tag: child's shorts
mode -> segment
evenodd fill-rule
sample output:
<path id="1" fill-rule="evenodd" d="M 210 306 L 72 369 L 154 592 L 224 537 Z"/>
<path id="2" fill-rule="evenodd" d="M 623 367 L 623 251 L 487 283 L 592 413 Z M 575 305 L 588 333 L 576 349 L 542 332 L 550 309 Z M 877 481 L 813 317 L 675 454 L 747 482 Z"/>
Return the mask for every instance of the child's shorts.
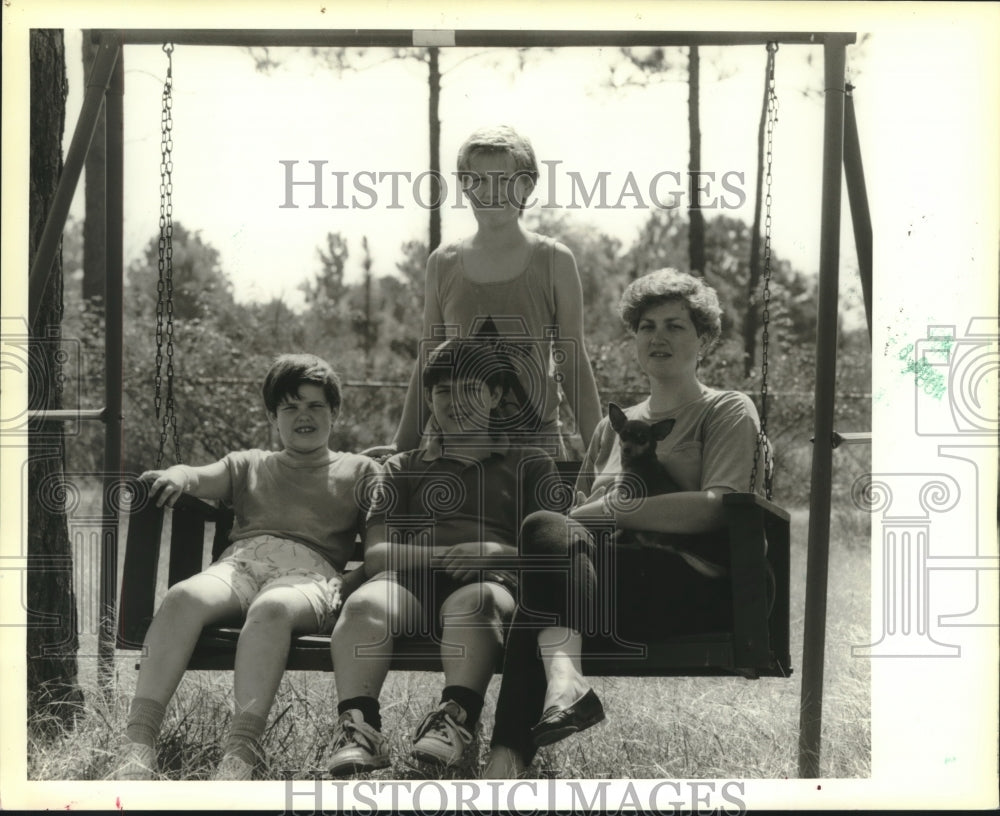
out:
<path id="1" fill-rule="evenodd" d="M 334 596 L 328 580 L 340 576 L 336 568 L 305 544 L 270 535 L 261 535 L 235 541 L 203 573 L 212 575 L 227 584 L 239 598 L 244 616 L 252 602 L 264 588 L 276 586 L 292 586 L 301 592 L 310 604 L 316 616 L 318 633 L 329 633 L 335 620 Z"/>
<path id="2" fill-rule="evenodd" d="M 431 639 L 435 642 L 441 643 L 443 624 L 441 613 L 442 605 L 453 593 L 465 586 L 479 584 L 494 584 L 503 587 L 513 598 L 516 604 L 518 594 L 516 580 L 510 571 L 483 571 L 480 578 L 462 581 L 456 580 L 440 569 L 434 570 L 416 570 L 401 572 L 392 570 L 381 573 L 371 580 L 391 581 L 405 589 L 416 598 L 421 608 L 421 617 L 418 623 L 420 634 Z"/>

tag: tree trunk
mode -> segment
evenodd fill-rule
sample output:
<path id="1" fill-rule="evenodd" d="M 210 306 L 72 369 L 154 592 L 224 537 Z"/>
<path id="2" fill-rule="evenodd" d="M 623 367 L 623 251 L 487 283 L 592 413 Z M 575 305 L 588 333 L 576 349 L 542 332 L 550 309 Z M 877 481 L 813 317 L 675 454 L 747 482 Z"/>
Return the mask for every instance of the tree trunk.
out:
<path id="1" fill-rule="evenodd" d="M 83 298 L 90 301 L 103 300 L 106 269 L 106 239 L 105 232 L 106 210 L 105 198 L 106 192 L 105 178 L 106 160 L 106 112 L 102 106 L 94 133 L 93 139 L 85 161 L 85 217 L 83 231 Z M 83 76 L 85 83 L 90 76 L 99 46 L 91 43 L 91 30 L 83 30 L 82 35 Z"/>
<path id="2" fill-rule="evenodd" d="M 429 72 L 429 124 L 430 146 L 430 195 L 429 199 L 430 217 L 429 252 L 433 252 L 441 243 L 441 225 L 440 148 L 440 134 L 439 101 L 441 76 L 439 66 L 439 49 L 431 46 L 428 50 Z"/>
<path id="3" fill-rule="evenodd" d="M 764 173 L 764 141 L 768 104 L 768 82 L 766 77 L 762 107 L 758 130 L 758 148 L 755 199 L 754 216 L 751 237 L 751 249 L 749 263 L 749 271 L 747 309 L 744 322 L 744 376 L 750 378 L 755 363 L 756 351 L 756 336 L 759 323 L 757 311 L 758 300 L 757 291 L 760 279 L 761 244 L 761 227 Z"/>
<path id="4" fill-rule="evenodd" d="M 688 106 L 689 128 L 689 190 L 690 194 L 689 217 L 689 263 L 692 274 L 704 276 L 705 272 L 705 222 L 700 206 L 698 188 L 700 184 L 698 174 L 701 170 L 701 142 L 699 108 L 699 83 L 700 67 L 698 46 L 691 46 L 689 50 L 689 93 Z"/>
<path id="5" fill-rule="evenodd" d="M 53 422 L 34 427 L 29 434 L 27 489 L 28 520 L 27 623 L 27 693 L 29 724 L 37 731 L 57 730 L 56 725 L 71 726 L 84 698 L 77 682 L 77 658 L 78 642 L 75 595 L 73 589 L 72 558 L 65 507 L 64 449 L 61 423 Z M 61 144 L 64 127 L 67 84 L 62 30 L 35 29 L 30 35 L 30 137 L 29 258 L 34 259 L 62 168 Z M 29 404 L 32 409 L 58 409 L 61 405 L 61 393 L 57 386 L 59 341 L 58 337 L 62 308 L 62 255 L 57 254 L 51 275 L 47 277 L 29 347 Z"/>

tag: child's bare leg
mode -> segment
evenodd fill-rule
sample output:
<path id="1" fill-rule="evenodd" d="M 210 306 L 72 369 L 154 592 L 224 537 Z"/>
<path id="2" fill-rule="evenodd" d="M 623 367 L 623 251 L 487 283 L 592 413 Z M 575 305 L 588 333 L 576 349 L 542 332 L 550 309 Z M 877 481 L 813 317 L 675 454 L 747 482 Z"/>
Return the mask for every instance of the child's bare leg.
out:
<path id="1" fill-rule="evenodd" d="M 388 741 L 381 733 L 381 717 L 378 697 L 391 664 L 394 635 L 411 630 L 421 611 L 420 604 L 412 594 L 391 580 L 373 580 L 361 586 L 345 601 L 331 638 L 331 651 L 335 673 L 338 718 L 331 745 L 333 751 L 329 772 L 334 777 L 367 772 L 389 765 Z"/>
<path id="2" fill-rule="evenodd" d="M 512 616 L 515 603 L 510 593 L 498 584 L 484 583 L 464 586 L 450 595 L 442 606 L 442 661 L 446 686 L 461 686 L 472 690 L 480 695 L 484 694 L 498 661 L 502 655 L 505 628 Z"/>
<path id="3" fill-rule="evenodd" d="M 272 585 L 263 589 L 251 604 L 237 644 L 234 675 L 235 712 L 224 747 L 224 760 L 215 778 L 249 778 L 261 757 L 260 741 L 285 667 L 293 633 L 317 632 L 320 626 L 315 609 L 305 594 L 294 586 Z"/>
<path id="4" fill-rule="evenodd" d="M 441 651 L 445 682 L 438 708 L 427 715 L 414 733 L 414 742 L 410 757 L 418 762 L 431 762 L 449 767 L 457 767 L 475 759 L 475 733 L 483 705 L 483 696 L 502 652 L 504 629 L 513 614 L 514 599 L 506 589 L 494 582 L 462 586 L 448 596 L 441 608 L 442 630 Z"/>
<path id="5" fill-rule="evenodd" d="M 227 583 L 212 575 L 199 574 L 177 584 L 168 591 L 148 630 L 144 643 L 146 654 L 142 662 L 135 695 L 131 705 L 126 728 L 126 742 L 113 775 L 117 779 L 154 779 L 156 762 L 155 745 L 165 712 L 165 707 L 178 685 L 203 627 L 210 623 L 239 619 L 242 609 L 239 599 Z"/>
<path id="6" fill-rule="evenodd" d="M 331 649 L 338 700 L 343 701 L 358 697 L 367 697 L 377 699 L 391 664 L 394 646 L 393 635 L 411 629 L 420 612 L 419 604 L 414 596 L 391 580 L 373 580 L 358 588 L 345 602 L 331 637 Z"/>
<path id="7" fill-rule="evenodd" d="M 313 606 L 303 592 L 293 586 L 279 585 L 264 588 L 251 603 L 239 639 L 236 653 L 234 677 L 235 705 L 237 712 L 248 712 L 266 719 L 270 710 L 281 679 L 284 673 L 293 634 L 302 634 L 318 631 L 320 624 Z"/>
<path id="8" fill-rule="evenodd" d="M 213 575 L 198 574 L 176 584 L 169 589 L 148 630 L 144 643 L 146 656 L 142 660 L 135 697 L 154 701 L 165 706 L 178 686 L 203 627 L 209 624 L 231 620 L 238 620 L 242 612 L 240 600 L 229 585 Z"/>

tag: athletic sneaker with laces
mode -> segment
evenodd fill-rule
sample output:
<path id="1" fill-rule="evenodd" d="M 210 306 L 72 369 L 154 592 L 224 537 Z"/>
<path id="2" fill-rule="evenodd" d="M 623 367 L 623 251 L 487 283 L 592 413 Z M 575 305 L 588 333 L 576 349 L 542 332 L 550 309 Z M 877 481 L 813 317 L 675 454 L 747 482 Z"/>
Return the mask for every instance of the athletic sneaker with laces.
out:
<path id="1" fill-rule="evenodd" d="M 466 764 L 476 735 L 465 726 L 466 713 L 459 704 L 449 699 L 440 703 L 436 709 L 425 716 L 414 732 L 413 743 L 409 759 L 418 763 L 429 763 L 452 767 Z"/>
<path id="2" fill-rule="evenodd" d="M 113 780 L 132 781 L 148 781 L 156 778 L 156 751 L 155 747 L 141 743 L 133 742 L 126 742 L 118 758 L 116 768 L 108 778 Z"/>
<path id="3" fill-rule="evenodd" d="M 387 767 L 390 763 L 387 739 L 376 729 L 364 721 L 361 711 L 356 709 L 350 709 L 339 716 L 335 729 L 331 747 L 334 752 L 329 771 L 332 776 L 337 777 L 363 773 Z"/>

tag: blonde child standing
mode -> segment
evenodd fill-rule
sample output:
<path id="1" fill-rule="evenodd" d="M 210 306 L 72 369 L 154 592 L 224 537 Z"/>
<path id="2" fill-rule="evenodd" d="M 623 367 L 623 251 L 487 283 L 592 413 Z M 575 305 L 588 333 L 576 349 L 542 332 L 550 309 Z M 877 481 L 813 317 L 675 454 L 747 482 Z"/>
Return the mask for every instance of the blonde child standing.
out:
<path id="1" fill-rule="evenodd" d="M 366 510 L 365 492 L 379 469 L 369 457 L 331 451 L 327 443 L 341 404 L 340 379 L 331 367 L 314 355 L 298 354 L 278 357 L 264 378 L 263 399 L 269 420 L 281 439 L 282 451 L 234 451 L 213 464 L 199 467 L 180 465 L 143 474 L 160 506 L 172 506 L 182 493 L 232 504 L 235 516 L 230 545 L 206 570 L 170 587 L 145 637 L 145 651 L 126 728 L 126 741 L 114 779 L 151 779 L 156 777 L 156 741 L 168 703 L 180 681 L 204 625 L 243 622 L 235 659 L 234 682 L 235 711 L 216 779 L 250 780 L 261 759 L 261 737 L 286 663 L 292 635 L 331 630 L 342 596 L 348 594 L 342 576 Z"/>
<path id="2" fill-rule="evenodd" d="M 435 250 L 428 260 L 425 287 L 423 337 L 435 347 L 446 337 L 495 333 L 501 340 L 518 373 L 506 389 L 499 411 L 506 421 L 504 429 L 522 443 L 537 445 L 560 457 L 565 454 L 559 417 L 560 384 L 586 446 L 601 416 L 599 398 L 584 340 L 582 287 L 573 254 L 563 244 L 525 229 L 520 218 L 538 179 L 537 161 L 531 143 L 508 126 L 477 130 L 462 145 L 457 159 L 458 173 L 478 226 L 474 235 Z M 367 451 L 373 456 L 417 448 L 428 417 L 421 415 L 421 388 L 418 362 L 411 377 L 399 426 L 390 446 Z"/>

